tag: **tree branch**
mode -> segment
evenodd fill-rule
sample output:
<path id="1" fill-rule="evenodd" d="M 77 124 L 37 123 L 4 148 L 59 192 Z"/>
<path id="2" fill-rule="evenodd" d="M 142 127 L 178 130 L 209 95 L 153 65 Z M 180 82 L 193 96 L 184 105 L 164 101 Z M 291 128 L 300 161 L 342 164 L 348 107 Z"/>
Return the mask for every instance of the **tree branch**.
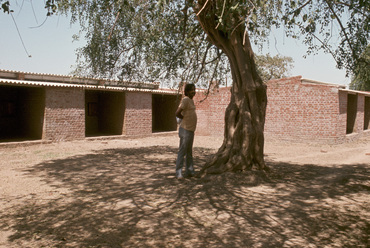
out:
<path id="1" fill-rule="evenodd" d="M 225 7 L 226 3 L 226 0 L 224 0 L 223 9 L 222 8 L 221 18 L 221 22 L 220 20 L 215 28 L 216 30 L 221 23 L 222 19 L 222 18 L 224 14 Z"/>
<path id="2" fill-rule="evenodd" d="M 112 28 L 109 35 L 107 39 L 108 39 L 109 42 L 110 39 L 116 24 L 119 16 L 121 12 L 121 10 L 119 10 L 116 16 L 116 18 L 113 26 L 112 27 Z"/>
<path id="3" fill-rule="evenodd" d="M 292 14 L 297 11 L 302 9 L 307 6 L 311 1 L 312 3 L 312 0 L 309 0 L 301 6 L 294 10 L 288 13 L 289 15 Z"/>
<path id="4" fill-rule="evenodd" d="M 209 0 L 206 1 L 206 2 L 197 14 L 196 13 L 197 16 L 203 11 L 207 4 Z"/>
<path id="5" fill-rule="evenodd" d="M 336 61 L 335 56 L 335 55 L 325 42 L 323 41 L 317 36 L 313 33 L 310 33 L 310 35 L 312 35 L 315 39 L 321 43 L 325 50 L 329 52 L 331 54 L 335 61 Z M 294 24 L 303 29 L 305 28 L 302 25 Z"/>
<path id="6" fill-rule="evenodd" d="M 346 32 L 344 27 L 341 21 L 336 13 L 333 8 L 331 4 L 326 0 L 324 0 L 327 4 L 332 13 L 335 17 L 340 27 L 342 32 L 343 32 L 345 39 L 347 42 L 351 51 L 353 56 L 356 57 L 355 54 L 355 53 L 349 38 L 347 32 Z"/>

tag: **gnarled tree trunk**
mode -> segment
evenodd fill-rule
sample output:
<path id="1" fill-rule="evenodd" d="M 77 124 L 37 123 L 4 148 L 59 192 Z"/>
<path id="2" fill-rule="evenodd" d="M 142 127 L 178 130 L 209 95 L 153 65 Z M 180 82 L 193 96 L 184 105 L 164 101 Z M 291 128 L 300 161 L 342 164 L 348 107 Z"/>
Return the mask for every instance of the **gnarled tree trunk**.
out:
<path id="1" fill-rule="evenodd" d="M 224 31 L 216 28 L 218 23 L 215 17 L 214 6 L 214 1 L 210 0 L 198 16 L 199 21 L 207 35 L 209 40 L 226 54 L 229 60 L 231 68 L 233 83 L 231 90 L 231 99 L 225 113 L 225 121 L 224 140 L 222 145 L 218 151 L 208 163 L 201 169 L 201 174 L 213 174 L 222 173 L 228 171 L 238 171 L 254 169 L 263 170 L 267 169 L 264 160 L 264 128 L 267 99 L 266 87 L 259 76 L 256 69 L 252 47 L 248 35 L 245 31 L 245 25 L 240 25 L 241 18 L 236 14 L 228 20 L 224 20 L 234 29 L 230 32 Z M 201 9 L 206 2 L 202 0 L 198 1 Z"/>

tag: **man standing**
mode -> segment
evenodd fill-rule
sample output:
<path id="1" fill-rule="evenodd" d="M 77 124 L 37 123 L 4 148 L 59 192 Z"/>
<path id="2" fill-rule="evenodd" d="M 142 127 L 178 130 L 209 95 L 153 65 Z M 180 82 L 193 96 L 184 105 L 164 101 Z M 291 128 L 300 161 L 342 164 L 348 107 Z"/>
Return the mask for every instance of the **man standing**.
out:
<path id="1" fill-rule="evenodd" d="M 197 120 L 196 110 L 195 105 L 193 99 L 196 93 L 194 84 L 186 84 L 184 92 L 185 96 L 182 100 L 176 112 L 176 117 L 182 119 L 179 129 L 179 133 L 180 141 L 179 150 L 176 162 L 176 177 L 181 180 L 184 177 L 190 177 L 194 175 L 193 159 L 192 152 L 194 137 L 194 133 L 196 128 Z M 184 174 L 183 176 L 182 171 L 184 160 L 184 156 L 186 165 Z"/>

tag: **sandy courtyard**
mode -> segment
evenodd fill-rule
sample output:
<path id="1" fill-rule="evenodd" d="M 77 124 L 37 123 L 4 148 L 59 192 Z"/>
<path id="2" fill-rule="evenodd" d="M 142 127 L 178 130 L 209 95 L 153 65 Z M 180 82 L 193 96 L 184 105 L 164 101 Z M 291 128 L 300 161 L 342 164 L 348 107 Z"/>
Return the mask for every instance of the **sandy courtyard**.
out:
<path id="1" fill-rule="evenodd" d="M 370 219 L 370 137 L 356 142 L 338 145 L 313 145 L 267 142 L 265 149 L 266 160 L 271 169 L 268 179 L 262 180 L 249 173 L 237 174 L 229 173 L 222 175 L 188 179 L 180 181 L 174 178 L 174 163 L 176 156 L 178 141 L 176 134 L 130 139 L 89 140 L 17 147 L 0 147 L 0 248 L 31 247 L 187 247 L 191 248 L 222 247 L 369 247 Z M 210 155 L 221 145 L 221 139 L 196 136 L 194 152 L 197 171 Z"/>

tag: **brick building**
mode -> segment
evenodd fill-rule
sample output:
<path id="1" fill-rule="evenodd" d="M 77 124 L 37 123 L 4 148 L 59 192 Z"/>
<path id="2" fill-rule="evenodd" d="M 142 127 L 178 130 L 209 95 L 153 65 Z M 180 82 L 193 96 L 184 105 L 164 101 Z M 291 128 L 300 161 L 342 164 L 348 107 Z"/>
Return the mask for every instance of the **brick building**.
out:
<path id="1" fill-rule="evenodd" d="M 301 78 L 301 76 L 282 79 L 272 80 L 267 83 L 267 89 L 268 103 L 266 112 L 265 133 L 265 138 L 273 140 L 275 139 L 298 142 L 340 143 L 347 140 L 356 139 L 362 136 L 370 135 L 370 92 L 346 90 L 344 86 L 319 82 Z M 206 100 L 201 102 L 205 95 L 199 94 L 196 97 L 197 105 L 197 113 L 203 121 L 199 125 L 197 132 L 206 135 L 223 135 L 224 119 L 224 111 L 228 104 L 230 97 L 230 88 L 221 88 L 213 90 L 208 96 Z"/>
<path id="2" fill-rule="evenodd" d="M 176 131 L 177 125 L 174 114 L 178 105 L 180 98 L 176 91 L 159 89 L 159 84 L 153 83 L 136 83 L 84 78 L 77 78 L 65 76 L 17 72 L 0 70 L 0 142 L 32 140 L 57 141 L 80 139 L 87 137 L 110 136 L 117 135 L 126 136 L 149 135 L 155 132 Z"/>
<path id="3" fill-rule="evenodd" d="M 128 136 L 149 135 L 153 133 L 175 131 L 177 126 L 174 114 L 181 98 L 177 91 L 166 89 L 159 89 L 159 84 L 147 83 L 137 83 L 85 78 L 77 78 L 65 76 L 17 72 L 0 70 L 0 142 L 32 140 L 55 141 L 82 139 L 89 137 L 112 136 Z M 268 81 L 268 103 L 265 130 L 266 139 L 281 139 L 291 141 L 312 141 L 330 143 L 340 142 L 370 134 L 370 93 L 346 90 L 341 86 L 307 80 L 299 77 Z M 198 90 L 195 100 L 197 107 L 198 120 L 197 135 L 223 135 L 224 123 L 224 113 L 230 98 L 230 88 L 214 88 L 206 98 L 203 90 Z"/>

